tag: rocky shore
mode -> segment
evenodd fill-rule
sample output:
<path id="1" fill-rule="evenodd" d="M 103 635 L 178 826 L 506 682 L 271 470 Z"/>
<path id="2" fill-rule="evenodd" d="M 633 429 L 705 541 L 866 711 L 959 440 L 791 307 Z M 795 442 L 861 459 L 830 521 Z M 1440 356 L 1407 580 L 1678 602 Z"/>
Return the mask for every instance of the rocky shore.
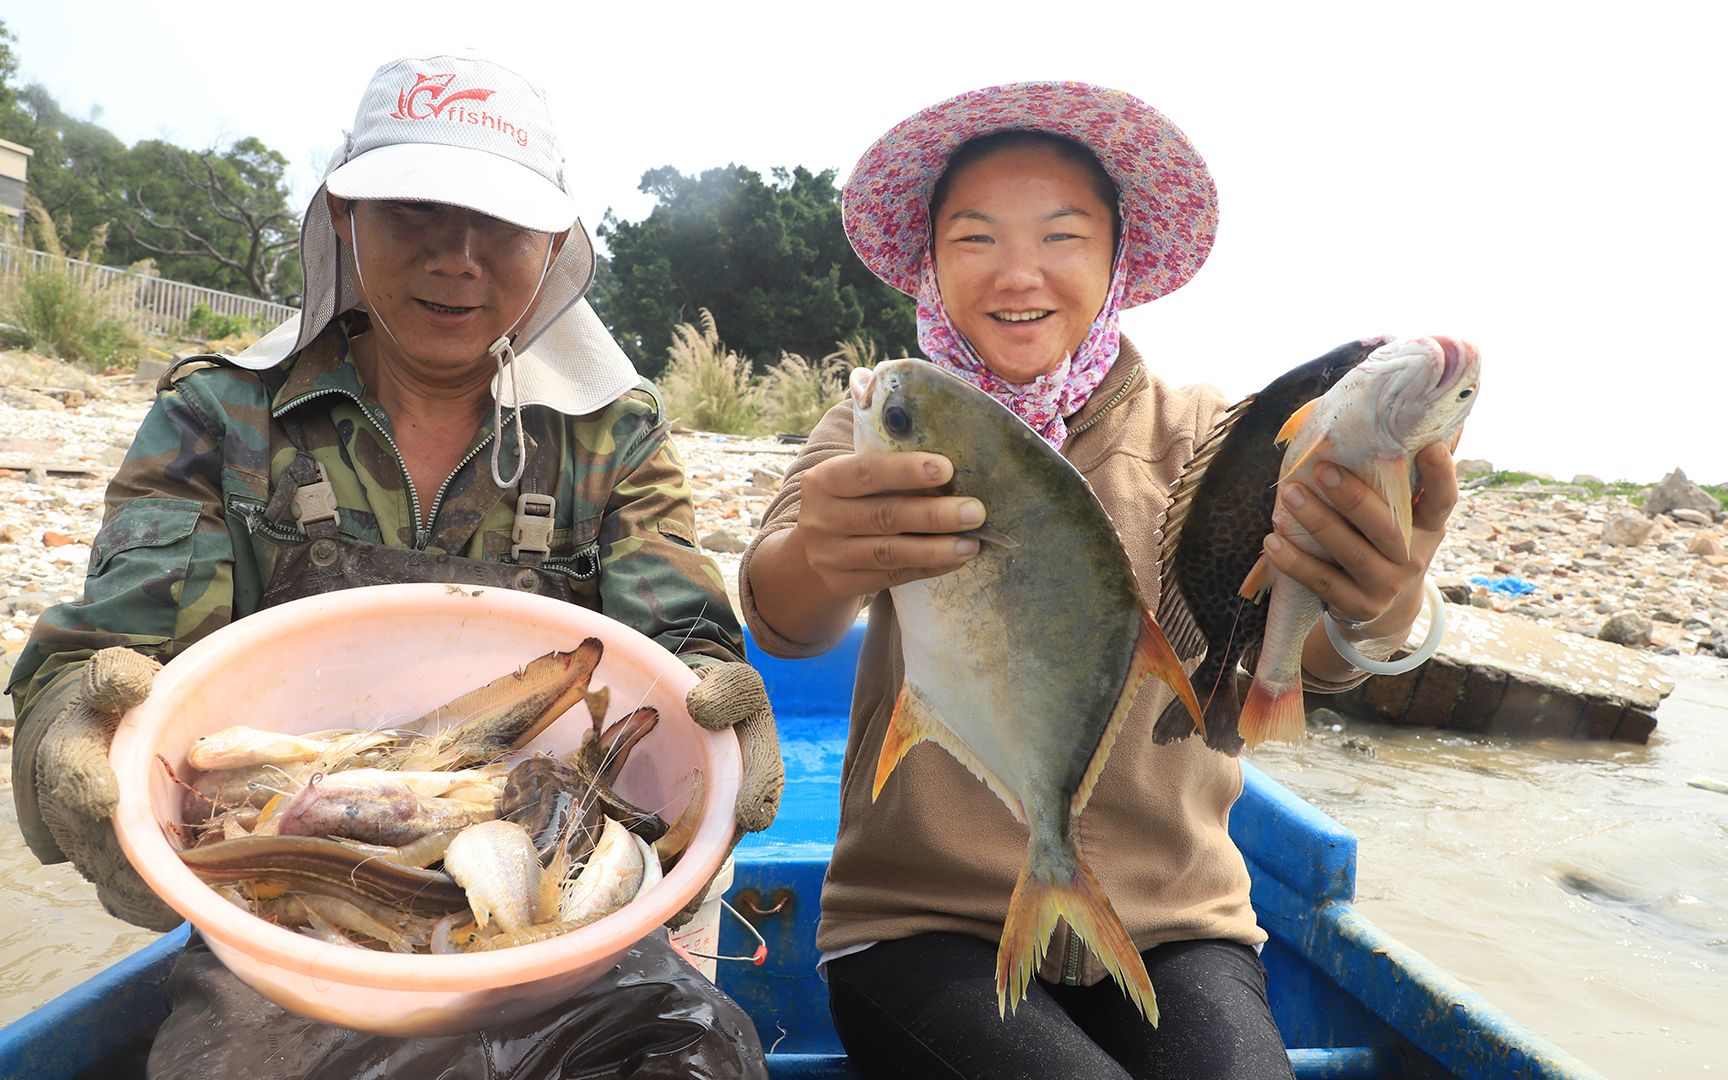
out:
<path id="1" fill-rule="evenodd" d="M 1536 480 L 1514 487 L 1472 486 L 1468 480 L 1434 569 L 1450 599 L 1518 617 L 1546 628 L 1612 640 L 1648 652 L 1728 656 L 1728 513 L 1685 507 L 1650 516 L 1624 496 L 1592 496 L 1600 486 L 1582 477 L 1580 484 Z M 102 510 L 103 491 L 149 404 L 151 389 L 128 376 L 94 377 L 24 353 L 0 353 L 0 671 L 8 670 L 38 614 L 48 606 L 78 596 Z M 738 559 L 798 447 L 775 440 L 681 431 L 675 435 L 697 498 L 698 536 L 722 567 L 735 593 Z M 10 701 L 0 697 L 0 725 L 10 716 Z"/>

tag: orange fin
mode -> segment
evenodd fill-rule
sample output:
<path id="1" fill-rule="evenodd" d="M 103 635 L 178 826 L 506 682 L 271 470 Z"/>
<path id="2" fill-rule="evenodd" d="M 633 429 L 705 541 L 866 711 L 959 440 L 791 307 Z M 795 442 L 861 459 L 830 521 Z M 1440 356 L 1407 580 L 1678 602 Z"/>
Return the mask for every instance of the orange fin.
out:
<path id="1" fill-rule="evenodd" d="M 1257 678 L 1250 688 L 1239 719 L 1239 733 L 1249 748 L 1267 740 L 1298 741 L 1305 735 L 1305 713 L 1302 687 L 1299 681 L 1281 692 L 1272 692 Z"/>
<path id="2" fill-rule="evenodd" d="M 1462 438 L 1462 428 L 1454 434 L 1451 440 L 1449 449 L 1451 453 L 1455 455 Z"/>
<path id="3" fill-rule="evenodd" d="M 1155 677 L 1170 687 L 1201 733 L 1205 731 L 1198 702 L 1191 683 L 1178 657 L 1150 612 L 1142 609 L 1142 627 L 1136 642 L 1130 667 L 1101 738 L 1071 800 L 1072 813 L 1077 816 L 1083 811 L 1101 775 L 1116 740 L 1125 724 L 1139 693 L 1149 678 Z M 1014 811 L 1017 804 L 1004 785 L 996 792 Z M 972 765 L 974 773 L 989 780 L 981 765 Z M 1016 817 L 1024 822 L 1024 815 L 1016 809 Z"/>
<path id="4" fill-rule="evenodd" d="M 1129 680 L 1143 679 L 1147 674 L 1155 677 L 1170 687 L 1187 708 L 1201 734 L 1205 733 L 1202 711 L 1190 680 L 1177 656 L 1160 627 L 1149 611 L 1143 609 L 1141 631 L 1135 647 L 1134 661 L 1129 674 Z"/>
<path id="5" fill-rule="evenodd" d="M 1306 423 L 1316 409 L 1320 398 L 1316 397 L 1300 407 L 1287 419 L 1274 438 L 1275 444 L 1281 446 L 1288 444 Z"/>
<path id="6" fill-rule="evenodd" d="M 1380 491 L 1396 520 L 1405 544 L 1406 554 L 1410 549 L 1413 527 L 1413 500 L 1409 463 L 1407 459 L 1401 457 L 1394 459 L 1387 459 L 1380 462 Z"/>
<path id="7" fill-rule="evenodd" d="M 872 791 L 872 802 L 876 800 L 894 769 L 909 750 L 918 743 L 932 738 L 928 720 L 928 714 L 907 683 L 903 682 L 883 740 Z"/>
<path id="8" fill-rule="evenodd" d="M 1239 590 L 1239 595 L 1244 599 L 1257 603 L 1263 599 L 1271 584 L 1271 566 L 1268 556 L 1262 553 L 1244 580 Z"/>
<path id="9" fill-rule="evenodd" d="M 1079 937 L 1090 947 L 1128 997 L 1155 1028 L 1159 1017 L 1153 985 L 1138 951 L 1091 869 L 1076 855 L 1073 876 L 1066 881 L 1048 882 L 1032 878 L 1030 857 L 1022 867 L 1010 901 L 998 949 L 997 982 L 1000 1015 L 1005 1018 L 1022 999 L 1047 950 L 1049 938 L 1060 918 L 1065 918 Z"/>
<path id="10" fill-rule="evenodd" d="M 1323 449 L 1331 446 L 1330 436 L 1322 436 L 1304 451 L 1292 462 L 1287 462 L 1282 470 L 1279 478 L 1280 482 L 1295 474 L 1312 458 Z"/>

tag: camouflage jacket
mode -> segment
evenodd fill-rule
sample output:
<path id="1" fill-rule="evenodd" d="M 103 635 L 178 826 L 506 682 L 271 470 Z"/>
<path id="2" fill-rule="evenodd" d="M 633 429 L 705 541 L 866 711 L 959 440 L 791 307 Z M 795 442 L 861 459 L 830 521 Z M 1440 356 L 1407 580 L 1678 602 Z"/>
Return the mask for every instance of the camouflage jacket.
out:
<path id="1" fill-rule="evenodd" d="M 323 466 L 337 497 L 341 533 L 359 540 L 497 562 L 510 562 L 515 490 L 496 487 L 489 466 L 493 421 L 489 416 L 417 529 L 417 500 L 392 439 L 390 419 L 375 399 L 367 398 L 341 328 L 335 324 L 288 364 L 262 374 L 213 363 L 182 365 L 166 376 L 124 462 L 107 490 L 105 520 L 93 544 L 83 599 L 44 612 L 17 663 L 9 686 L 22 727 L 39 704 L 46 720 L 69 698 L 84 660 L 103 646 L 128 646 L 166 662 L 194 641 L 259 609 L 261 596 L 284 552 L 306 535 L 264 517 L 273 490 L 296 454 L 283 420 L 297 421 L 305 449 Z M 522 411 L 531 474 L 549 475 L 557 514 L 550 552 L 540 568 L 569 577 L 579 602 L 635 628 L 695 665 L 742 658 L 741 637 L 718 567 L 696 548 L 691 493 L 653 387 L 645 381 L 601 411 L 574 418 L 532 405 Z M 515 472 L 516 438 L 506 430 L 498 467 L 506 477 Z M 555 455 L 556 469 L 536 468 L 541 454 Z"/>

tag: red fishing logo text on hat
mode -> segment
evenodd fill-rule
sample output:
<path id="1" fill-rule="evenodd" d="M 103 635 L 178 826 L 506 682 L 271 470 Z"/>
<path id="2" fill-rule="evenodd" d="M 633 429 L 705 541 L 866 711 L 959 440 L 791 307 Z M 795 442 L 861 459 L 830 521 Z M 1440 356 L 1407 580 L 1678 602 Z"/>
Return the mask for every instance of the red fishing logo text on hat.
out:
<path id="1" fill-rule="evenodd" d="M 401 120 L 424 120 L 435 119 L 481 126 L 501 133 L 524 148 L 528 142 L 528 131 L 490 112 L 467 107 L 464 102 L 484 103 L 498 91 L 486 88 L 472 88 L 446 93 L 455 78 L 454 72 L 431 75 L 418 74 L 413 85 L 399 91 L 397 107 L 389 116 Z"/>

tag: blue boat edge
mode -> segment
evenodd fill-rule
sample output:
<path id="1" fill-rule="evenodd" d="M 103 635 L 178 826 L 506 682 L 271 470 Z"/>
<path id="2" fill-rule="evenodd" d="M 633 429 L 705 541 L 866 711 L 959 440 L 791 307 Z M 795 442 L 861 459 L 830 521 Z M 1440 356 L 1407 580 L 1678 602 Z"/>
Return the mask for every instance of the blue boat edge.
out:
<path id="1" fill-rule="evenodd" d="M 1297 1077 L 1307 1080 L 1364 1080 L 1371 1077 L 1554 1078 L 1588 1080 L 1600 1075 L 1368 920 L 1354 905 L 1357 839 L 1348 830 L 1244 760 L 1245 789 L 1232 810 L 1229 831 L 1249 864 L 1253 905 L 1269 939 L 1263 951 L 1272 1007 Z M 832 820 L 787 818 L 739 845 L 728 903 L 750 915 L 769 945 L 761 967 L 723 962 L 718 983 L 750 1013 L 769 1056 L 771 1077 L 855 1078 L 835 1036 L 815 962 L 814 940 L 822 880 L 833 837 Z M 167 1013 L 161 990 L 190 930 L 182 926 L 0 1030 L 0 1079 L 75 1080 L 117 1074 L 111 1068 L 137 1056 Z M 785 661 L 750 653 L 766 682 L 785 736 L 820 729 L 844 731 L 861 626 L 835 651 L 814 660 Z M 748 952 L 741 929 L 722 923 L 722 953 Z"/>

